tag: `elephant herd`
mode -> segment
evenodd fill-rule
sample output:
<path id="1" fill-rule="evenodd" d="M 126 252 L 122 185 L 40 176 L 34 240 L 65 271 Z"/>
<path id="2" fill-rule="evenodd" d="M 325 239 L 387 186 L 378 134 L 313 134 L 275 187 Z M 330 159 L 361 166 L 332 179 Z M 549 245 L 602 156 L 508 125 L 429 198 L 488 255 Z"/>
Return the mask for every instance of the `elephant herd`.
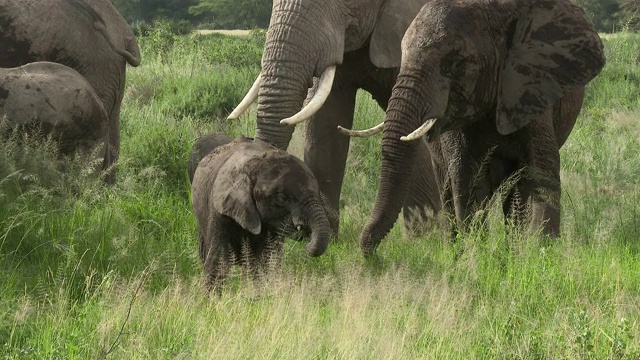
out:
<path id="1" fill-rule="evenodd" d="M 339 227 L 339 206 L 350 138 L 382 134 L 381 174 L 375 203 L 359 239 L 364 256 L 372 254 L 395 223 L 402 209 L 407 227 L 427 221 L 440 211 L 455 220 L 450 226 L 451 235 L 463 228 L 508 178 L 518 178 L 503 199 L 504 217 L 516 219 L 518 224 L 557 237 L 560 229 L 560 148 L 570 134 L 582 105 L 585 87 L 606 64 L 601 40 L 582 9 L 567 0 L 274 0 L 259 77 L 229 118 L 237 118 L 257 100 L 256 139 L 215 134 L 204 136 L 194 146 L 188 166 L 192 189 L 193 208 L 200 230 L 200 255 L 210 287 L 222 281 L 229 264 L 240 263 L 242 247 L 249 247 L 251 268 L 263 266 L 267 249 L 281 252 L 283 237 L 303 228 L 310 238 L 306 249 L 311 256 L 320 256 Z M 124 89 L 126 64 L 138 66 L 141 54 L 129 26 L 108 0 L 0 0 L 0 114 L 23 125 L 39 117 L 43 127 L 70 144 L 66 152 L 103 142 L 105 169 L 116 161 L 119 148 L 119 112 Z M 357 90 L 367 90 L 386 113 L 383 122 L 370 130 L 352 130 Z M 296 123 L 306 121 L 304 163 L 286 152 Z"/>
<path id="2" fill-rule="evenodd" d="M 267 142 L 282 150 L 288 147 L 295 124 L 307 120 L 304 157 L 332 211 L 338 212 L 350 136 L 369 136 L 382 132 L 382 160 L 378 191 L 373 209 L 360 236 L 360 247 L 365 256 L 372 254 L 393 226 L 402 209 L 407 222 L 420 222 L 439 210 L 452 218 L 451 235 L 467 226 L 470 220 L 509 177 L 518 179 L 503 198 L 503 214 L 521 226 L 555 237 L 560 231 L 560 148 L 569 136 L 582 106 L 585 87 L 605 66 L 605 58 L 600 38 L 582 9 L 568 0 L 318 0 L 299 1 L 273 0 L 273 11 L 264 49 L 261 72 L 246 96 L 229 117 L 236 118 L 257 100 L 256 140 Z M 370 130 L 352 130 L 357 89 L 368 91 L 386 113 L 384 121 Z M 332 224 L 332 232 L 337 233 L 338 222 Z"/>

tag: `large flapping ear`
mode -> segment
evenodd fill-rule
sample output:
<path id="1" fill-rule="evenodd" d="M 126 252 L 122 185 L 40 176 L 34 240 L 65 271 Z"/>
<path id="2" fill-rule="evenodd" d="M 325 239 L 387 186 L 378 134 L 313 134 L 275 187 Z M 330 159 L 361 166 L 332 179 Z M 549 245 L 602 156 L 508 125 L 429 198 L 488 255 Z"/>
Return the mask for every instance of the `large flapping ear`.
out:
<path id="1" fill-rule="evenodd" d="M 240 160 L 235 156 L 231 156 L 226 162 L 220 170 L 214 182 L 212 193 L 212 200 L 216 211 L 231 218 L 238 223 L 241 227 L 257 236 L 261 231 L 261 220 L 253 198 L 253 186 L 250 178 L 243 168 L 247 161 Z"/>
<path id="2" fill-rule="evenodd" d="M 424 0 L 387 0 L 381 10 L 372 34 L 370 42 L 370 57 L 372 62 L 376 67 L 383 68 L 399 67 L 401 60 L 401 43 L 405 32 L 426 1 Z"/>
<path id="3" fill-rule="evenodd" d="M 507 41 L 510 46 L 499 75 L 498 99 L 496 125 L 500 134 L 507 135 L 519 129 L 541 115 L 550 106 L 570 90 L 585 85 L 599 73 L 605 64 L 605 56 L 600 38 L 582 9 L 567 0 L 535 0 L 526 2 L 514 1 L 521 12 L 511 25 L 507 35 Z"/>

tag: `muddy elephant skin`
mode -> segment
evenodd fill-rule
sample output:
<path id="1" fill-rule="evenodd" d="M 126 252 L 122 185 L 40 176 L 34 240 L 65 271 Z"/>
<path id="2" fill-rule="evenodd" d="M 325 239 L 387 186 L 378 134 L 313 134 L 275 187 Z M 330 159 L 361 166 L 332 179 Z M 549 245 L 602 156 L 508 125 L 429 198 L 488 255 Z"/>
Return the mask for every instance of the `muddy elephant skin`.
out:
<path id="1" fill-rule="evenodd" d="M 110 161 L 115 163 L 120 149 L 120 106 L 124 94 L 126 63 L 137 67 L 140 62 L 140 50 L 133 33 L 128 24 L 109 0 L 0 0 L 0 67 L 7 68 L 18 67 L 32 62 L 49 61 L 65 65 L 79 72 L 91 85 L 100 99 L 109 117 L 109 137 Z M 115 174 L 113 171 L 107 181 L 111 183 L 115 182 Z"/>
<path id="2" fill-rule="evenodd" d="M 601 41 L 583 10 L 568 0 L 433 0 L 424 5 L 403 36 L 401 66 L 386 113 L 383 130 L 381 176 L 375 205 L 360 238 L 361 249 L 366 254 L 371 254 L 396 221 L 404 197 L 411 185 L 410 179 L 417 157 L 418 139 L 427 139 L 438 173 L 442 174 L 443 205 L 455 220 L 457 229 L 461 230 L 510 175 L 519 176 L 516 185 L 506 197 L 505 214 L 513 213 L 523 227 L 555 237 L 560 232 L 560 148 L 573 128 L 582 105 L 585 85 L 599 74 L 606 62 Z M 509 204 L 511 198 L 521 199 Z"/>
<path id="3" fill-rule="evenodd" d="M 15 68 L 0 69 L 0 118 L 4 118 L 4 125 L 12 129 L 17 128 L 24 131 L 36 131 L 43 136 L 49 136 L 57 142 L 61 155 L 71 155 L 78 151 L 90 154 L 98 144 L 105 149 L 97 153 L 103 156 L 102 162 L 103 170 L 108 166 L 109 151 L 106 146 L 108 142 L 108 116 L 100 100 L 90 85 L 78 72 L 62 64 L 47 62 L 38 62 Z"/>

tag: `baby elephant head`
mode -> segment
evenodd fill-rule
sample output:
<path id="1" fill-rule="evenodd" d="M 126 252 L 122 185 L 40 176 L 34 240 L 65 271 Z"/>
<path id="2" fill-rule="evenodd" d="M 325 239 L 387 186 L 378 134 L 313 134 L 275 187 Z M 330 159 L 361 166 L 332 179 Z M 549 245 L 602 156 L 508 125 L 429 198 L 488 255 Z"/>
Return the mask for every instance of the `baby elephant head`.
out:
<path id="1" fill-rule="evenodd" d="M 236 149 L 221 168 L 213 185 L 213 201 L 216 211 L 233 219 L 246 230 L 256 235 L 269 231 L 278 232 L 289 218 L 296 219 L 297 225 L 306 225 L 311 231 L 311 238 L 307 246 L 307 252 L 312 256 L 322 255 L 327 247 L 330 234 L 330 226 L 321 199 L 317 181 L 307 166 L 300 160 L 286 152 L 259 141 L 246 141 L 233 145 Z"/>

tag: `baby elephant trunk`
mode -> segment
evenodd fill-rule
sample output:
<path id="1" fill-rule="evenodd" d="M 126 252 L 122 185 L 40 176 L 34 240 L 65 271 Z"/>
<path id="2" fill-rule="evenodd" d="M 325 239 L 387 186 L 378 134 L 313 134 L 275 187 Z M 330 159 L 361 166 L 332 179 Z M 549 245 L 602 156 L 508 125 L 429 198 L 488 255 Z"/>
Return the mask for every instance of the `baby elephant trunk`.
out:
<path id="1" fill-rule="evenodd" d="M 311 237 L 306 247 L 306 250 L 310 256 L 319 256 L 324 253 L 328 245 L 331 232 L 328 220 L 327 215 L 318 198 L 314 196 L 303 203 L 304 214 L 311 231 Z"/>

